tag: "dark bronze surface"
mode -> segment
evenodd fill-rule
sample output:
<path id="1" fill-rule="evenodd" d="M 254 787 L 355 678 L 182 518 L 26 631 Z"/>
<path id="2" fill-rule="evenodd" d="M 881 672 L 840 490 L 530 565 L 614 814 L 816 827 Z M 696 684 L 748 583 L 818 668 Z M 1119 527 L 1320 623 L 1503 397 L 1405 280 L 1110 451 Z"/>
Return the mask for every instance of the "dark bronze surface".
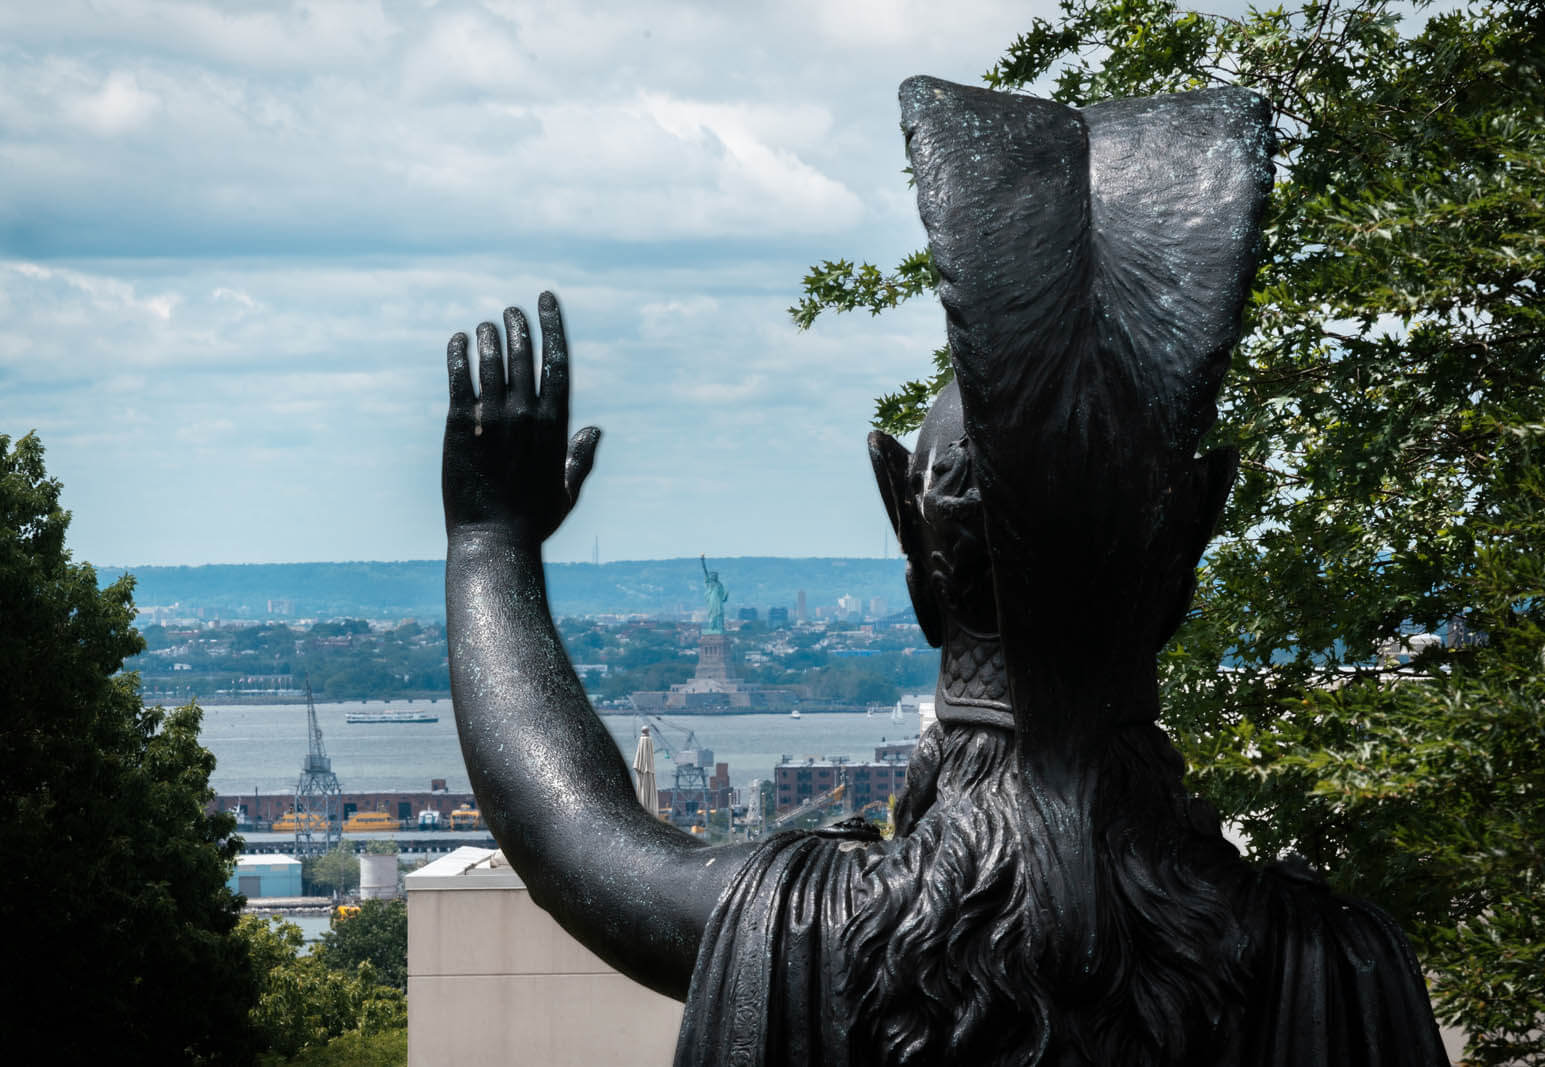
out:
<path id="1" fill-rule="evenodd" d="M 1231 453 L 1197 454 L 1247 299 L 1270 174 L 1269 108 L 1251 93 L 1229 89 L 1073 108 L 918 77 L 901 86 L 903 124 L 940 285 L 958 386 L 941 395 L 911 452 L 882 433 L 869 438 L 880 493 L 907 557 L 909 588 L 925 634 L 942 649 L 939 725 L 920 740 L 889 842 L 855 824 L 708 849 L 640 808 L 621 756 L 587 702 L 549 617 L 540 547 L 571 508 L 594 458 L 600 431 L 567 432 L 568 355 L 556 301 L 542 294 L 540 388 L 524 315 L 506 311 L 507 346 L 492 323 L 478 327 L 476 372 L 463 334 L 452 339 L 444 468 L 448 620 L 453 691 L 463 750 L 485 819 L 538 902 L 599 955 L 649 986 L 687 1001 L 677 1064 L 1445 1064 L 1419 969 L 1398 929 L 1373 906 L 1335 896 L 1302 864 L 1249 867 L 1221 835 L 1217 815 L 1183 791 L 1181 760 L 1159 727 L 1155 656 L 1189 606 L 1195 567 L 1233 480 Z"/>

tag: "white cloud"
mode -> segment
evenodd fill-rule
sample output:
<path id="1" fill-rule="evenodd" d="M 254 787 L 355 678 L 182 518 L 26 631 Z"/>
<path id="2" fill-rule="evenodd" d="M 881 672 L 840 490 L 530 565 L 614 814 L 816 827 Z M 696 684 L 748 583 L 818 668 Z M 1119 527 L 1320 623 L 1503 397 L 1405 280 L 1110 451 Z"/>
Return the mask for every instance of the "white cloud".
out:
<path id="1" fill-rule="evenodd" d="M 531 58 L 520 49 L 506 25 L 473 12 L 456 12 L 434 19 L 426 35 L 411 48 L 404 64 L 403 88 L 408 99 L 418 99 L 493 93 L 498 96 L 518 96 L 531 80 Z"/>
<path id="2" fill-rule="evenodd" d="M 105 48 L 150 51 L 259 72 L 286 72 L 301 69 L 322 69 L 378 59 L 401 31 L 376 0 L 281 0 L 265 4 L 217 5 L 197 0 L 54 0 L 47 4 L 0 4 L 0 28 L 13 40 L 42 40 L 86 51 Z"/>
<path id="3" fill-rule="evenodd" d="M 207 448 L 221 438 L 227 438 L 235 431 L 236 425 L 232 420 L 225 418 L 215 418 L 200 421 L 178 427 L 174 432 L 174 436 L 177 441 L 195 447 Z"/>
<path id="4" fill-rule="evenodd" d="M 76 123 L 98 134 L 113 135 L 125 133 L 142 127 L 160 106 L 161 100 L 157 95 L 141 89 L 135 75 L 131 72 L 115 71 L 109 75 L 96 92 L 76 98 L 65 105 L 65 111 Z"/>
<path id="5" fill-rule="evenodd" d="M 680 299 L 675 298 L 647 303 L 640 308 L 640 335 L 652 339 L 661 339 L 681 335 L 712 316 L 719 310 L 719 302 L 705 295 L 695 295 Z"/>
<path id="6" fill-rule="evenodd" d="M 249 310 L 257 307 L 256 303 L 249 294 L 235 289 L 221 286 L 214 289 L 211 294 L 211 299 L 215 301 L 227 300 L 232 301 Z"/>
<path id="7" fill-rule="evenodd" d="M 688 382 L 677 387 L 674 392 L 677 399 L 711 407 L 744 404 L 764 390 L 765 380 L 761 375 L 753 375 L 735 382 Z M 747 412 L 737 412 L 737 422 L 743 420 Z"/>
<path id="8" fill-rule="evenodd" d="M 5 293 L 7 309 L 13 311 L 19 305 L 56 328 L 91 328 L 100 323 L 111 323 L 115 330 L 141 330 L 149 323 L 168 323 L 182 299 L 181 294 L 170 289 L 146 296 L 130 281 L 105 275 L 20 261 L 0 263 L 0 290 Z"/>
<path id="9" fill-rule="evenodd" d="M 608 436 L 580 524 L 554 544 L 552 559 L 583 558 L 598 533 L 618 555 L 665 555 L 679 550 L 676 527 L 685 513 L 723 517 L 722 552 L 842 552 L 839 517 L 814 531 L 796 522 L 763 530 L 747 518 L 774 508 L 796 516 L 810 493 L 867 502 L 869 490 L 863 439 L 873 394 L 913 372 L 932 343 L 936 315 L 901 315 L 871 332 L 866 322 L 840 320 L 805 335 L 793 330 L 782 310 L 793 267 L 777 261 L 716 272 L 669 266 L 653 272 L 569 262 L 548 264 L 546 278 L 531 274 L 506 255 L 465 259 L 340 263 L 97 263 L 84 270 L 23 263 L 0 273 L 0 338 L 30 337 L 29 350 L 4 365 L 18 387 L 0 394 L 0 433 L 38 427 L 77 512 L 73 537 L 83 556 L 101 562 L 164 562 L 251 558 L 423 558 L 443 549 L 437 511 L 438 450 L 445 407 L 444 340 L 516 302 L 532 312 L 539 288 L 556 284 L 564 304 L 574 358 L 574 423 L 602 425 Z M 169 324 L 150 313 L 127 314 L 144 292 L 214 293 L 242 293 L 252 304 L 229 298 L 184 300 Z M 310 533 L 297 532 L 294 515 L 310 506 Z"/>
<path id="10" fill-rule="evenodd" d="M 859 9 L 827 3 L 727 5 L 661 0 L 624 5 L 567 0 L 213 4 L 148 0 L 57 0 L 0 6 L 0 392 L 0 433 L 39 428 L 75 516 L 74 541 L 82 557 L 104 562 L 427 557 L 444 549 L 437 494 L 446 338 L 552 286 L 564 300 L 574 358 L 574 420 L 607 430 L 593 483 L 549 558 L 586 558 L 598 533 L 606 556 L 872 552 L 884 517 L 874 505 L 863 439 L 875 394 L 921 372 L 943 326 L 936 308 L 832 319 L 801 335 L 784 314 L 809 263 L 842 255 L 888 264 L 921 243 L 896 128 L 895 84 L 913 72 L 972 80 L 1035 12 L 997 1 Z"/>

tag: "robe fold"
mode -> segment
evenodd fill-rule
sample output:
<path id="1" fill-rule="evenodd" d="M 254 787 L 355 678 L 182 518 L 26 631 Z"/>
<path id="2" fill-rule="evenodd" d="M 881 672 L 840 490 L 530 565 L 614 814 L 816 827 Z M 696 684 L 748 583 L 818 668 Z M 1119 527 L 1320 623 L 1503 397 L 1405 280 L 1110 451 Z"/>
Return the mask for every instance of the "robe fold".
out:
<path id="1" fill-rule="evenodd" d="M 881 1062 L 878 1051 L 865 1042 L 842 984 L 847 964 L 842 938 L 874 849 L 889 845 L 822 832 L 777 834 L 752 856 L 713 912 L 690 988 L 675 1061 L 676 1067 L 861 1067 Z M 1244 868 L 1235 894 L 1236 912 L 1249 936 L 1250 984 L 1239 992 L 1244 1004 L 1236 1033 L 1220 1035 L 1223 1048 L 1210 1063 L 1222 1067 L 1448 1067 L 1419 967 L 1399 927 L 1376 907 L 1336 895 L 1303 866 L 1281 862 L 1256 873 Z M 1042 1066 L 1067 1067 L 1089 1063 L 1053 1033 Z"/>

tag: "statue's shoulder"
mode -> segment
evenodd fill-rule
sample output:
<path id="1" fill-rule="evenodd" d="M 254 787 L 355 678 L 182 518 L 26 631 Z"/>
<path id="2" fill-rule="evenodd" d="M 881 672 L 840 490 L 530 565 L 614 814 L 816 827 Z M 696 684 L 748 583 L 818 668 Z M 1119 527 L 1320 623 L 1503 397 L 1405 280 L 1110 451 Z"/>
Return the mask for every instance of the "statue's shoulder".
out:
<path id="1" fill-rule="evenodd" d="M 1433 1019 L 1426 985 L 1414 952 L 1394 919 L 1373 904 L 1332 891 L 1322 875 L 1300 858 L 1290 857 L 1263 867 L 1245 889 L 1240 911 L 1255 980 L 1250 994 L 1251 1010 L 1260 1024 L 1244 1028 L 1272 1049 L 1271 1057 L 1260 1062 L 1287 1067 L 1313 1063 L 1406 1064 L 1439 1067 L 1448 1063 Z"/>

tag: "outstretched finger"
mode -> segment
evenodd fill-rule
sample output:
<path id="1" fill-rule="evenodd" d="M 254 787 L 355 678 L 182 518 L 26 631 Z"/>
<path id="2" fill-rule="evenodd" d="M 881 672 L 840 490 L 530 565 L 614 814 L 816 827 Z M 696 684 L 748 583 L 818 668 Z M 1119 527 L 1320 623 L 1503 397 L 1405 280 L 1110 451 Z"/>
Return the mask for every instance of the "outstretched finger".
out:
<path id="1" fill-rule="evenodd" d="M 476 401 L 471 378 L 468 357 L 468 336 L 458 331 L 449 341 L 447 351 L 447 368 L 449 379 L 450 404 L 453 412 L 470 414 Z"/>
<path id="2" fill-rule="evenodd" d="M 568 351 L 561 313 L 555 296 L 550 292 L 543 292 L 539 299 L 539 317 L 542 335 L 542 363 L 541 386 L 539 401 L 542 411 L 561 425 L 567 422 L 569 407 L 568 389 L 569 379 Z"/>
<path id="3" fill-rule="evenodd" d="M 507 307 L 504 312 L 504 320 L 508 342 L 508 373 L 507 378 L 509 393 L 516 403 L 523 406 L 530 405 L 534 400 L 534 385 L 531 336 L 528 322 L 523 312 L 518 307 Z"/>
<path id="4" fill-rule="evenodd" d="M 565 488 L 571 507 L 576 501 L 584 481 L 592 469 L 597 446 L 602 433 L 596 426 L 588 426 L 575 433 L 569 442 L 565 466 Z"/>
<path id="5" fill-rule="evenodd" d="M 480 399 L 486 408 L 501 403 L 505 392 L 503 352 L 497 327 L 493 323 L 485 322 L 478 326 L 477 335 Z"/>

